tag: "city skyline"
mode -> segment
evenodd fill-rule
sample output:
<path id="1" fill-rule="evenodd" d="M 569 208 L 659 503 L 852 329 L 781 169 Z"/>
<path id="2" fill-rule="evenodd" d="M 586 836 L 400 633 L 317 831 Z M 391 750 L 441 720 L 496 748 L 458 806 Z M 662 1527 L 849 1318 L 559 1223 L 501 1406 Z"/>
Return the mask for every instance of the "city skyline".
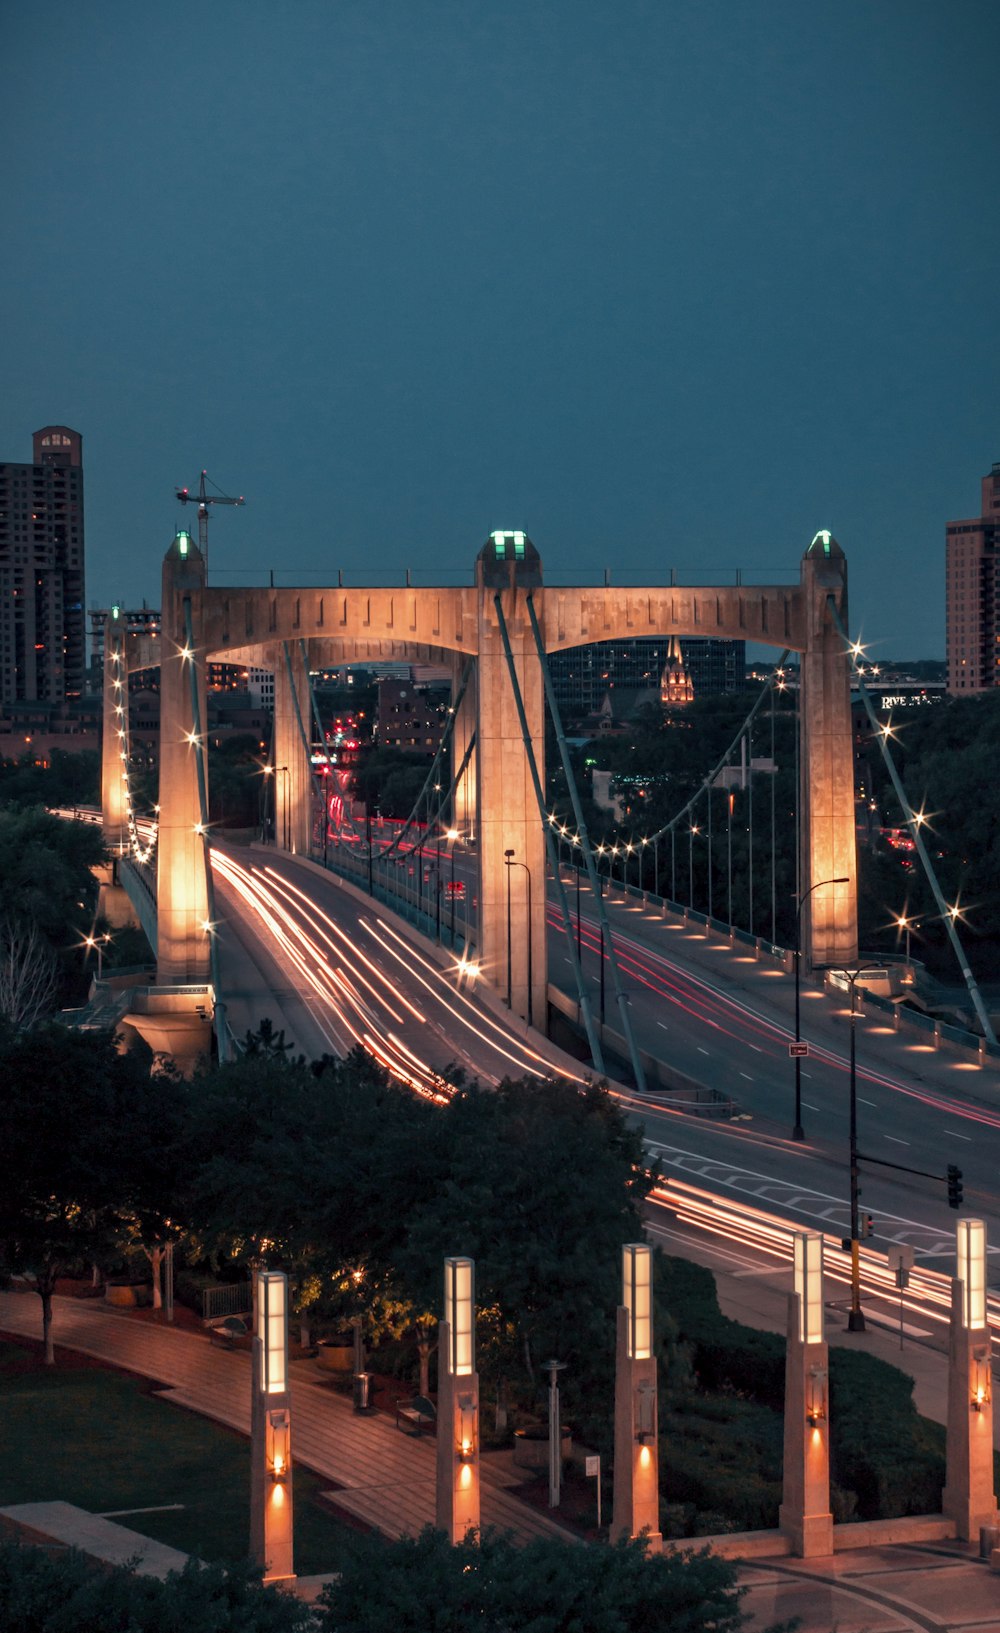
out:
<path id="1" fill-rule="evenodd" d="M 87 440 L 87 605 L 158 600 L 161 561 L 176 527 L 195 523 L 173 494 L 200 474 L 248 504 L 212 519 L 213 582 L 367 581 L 464 582 L 490 529 L 523 525 L 539 549 L 549 581 L 665 582 L 668 576 L 791 579 L 816 529 L 830 527 L 850 561 L 852 627 L 877 656 L 944 657 L 944 525 L 976 512 L 979 482 L 1000 455 L 996 394 L 981 339 L 996 328 L 998 225 L 987 207 L 1000 125 L 990 70 L 1000 25 L 994 7 L 772 6 L 757 14 L 719 2 L 688 8 L 510 5 L 500 14 L 462 8 L 305 4 L 283 17 L 260 5 L 138 14 L 115 2 L 90 15 L 57 0 L 41 32 L 24 12 L 9 24 L 3 128 L 13 158 L 6 217 L 10 249 L 0 279 L 9 335 L 0 456 L 16 460 L 39 425 L 70 424 Z"/>

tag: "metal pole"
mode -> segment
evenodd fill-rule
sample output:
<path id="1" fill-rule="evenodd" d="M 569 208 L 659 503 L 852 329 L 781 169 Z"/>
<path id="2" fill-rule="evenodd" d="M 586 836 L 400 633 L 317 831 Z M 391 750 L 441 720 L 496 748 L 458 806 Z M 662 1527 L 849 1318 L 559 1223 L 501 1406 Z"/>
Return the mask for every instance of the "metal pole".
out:
<path id="1" fill-rule="evenodd" d="M 814 891 L 828 885 L 849 883 L 849 879 L 845 876 L 832 879 L 818 881 L 798 900 L 796 918 L 795 965 L 795 1044 L 800 1044 L 800 970 L 801 948 L 801 915 L 805 903 Z M 792 1133 L 793 1140 L 802 1140 L 804 1136 L 801 1115 L 801 1056 L 796 1051 L 795 1062 L 795 1121 Z"/>
<path id="2" fill-rule="evenodd" d="M 580 888 L 580 865 L 577 860 L 576 867 L 576 926 L 577 952 L 578 958 L 582 956 L 581 949 L 581 911 Z"/>
<path id="3" fill-rule="evenodd" d="M 654 894 L 659 897 L 659 875 L 658 852 L 658 845 L 659 835 L 656 835 L 653 840 L 654 848 Z"/>
<path id="4" fill-rule="evenodd" d="M 560 1400 L 558 1384 L 558 1373 L 565 1368 L 565 1363 L 554 1360 L 545 1363 L 549 1376 L 549 1508 L 559 1507 L 561 1486 L 561 1445 Z"/>
<path id="5" fill-rule="evenodd" d="M 520 864 L 525 870 L 527 877 L 528 935 L 528 959 L 527 963 L 528 983 L 528 1022 L 529 1028 L 533 1027 L 533 948 L 532 887 L 532 881 L 530 869 L 526 864 Z"/>
<path id="6" fill-rule="evenodd" d="M 748 778 L 747 782 L 748 800 L 748 876 L 749 898 L 749 918 L 748 931 L 752 937 L 754 933 L 754 886 L 753 863 L 753 765 L 752 724 L 747 733 L 747 768 Z"/>
<path id="7" fill-rule="evenodd" d="M 600 1025 L 603 1029 L 605 1021 L 605 979 L 604 956 L 604 925 L 601 921 L 600 928 L 600 979 L 599 1012 Z"/>
<path id="8" fill-rule="evenodd" d="M 712 810 L 712 791 L 710 785 L 707 792 L 707 826 L 708 848 L 708 878 L 707 882 L 708 914 L 709 921 L 713 916 L 713 877 Z"/>
<path id="9" fill-rule="evenodd" d="M 861 970 L 849 974 L 850 998 L 850 1218 L 851 1240 L 851 1307 L 848 1320 L 848 1331 L 865 1331 L 865 1323 L 860 1301 L 860 1277 L 858 1151 L 857 1146 L 856 1055 L 856 980 Z"/>
<path id="10" fill-rule="evenodd" d="M 455 838 L 450 841 L 450 940 L 452 949 L 454 949 L 455 939 Z"/>
<path id="11" fill-rule="evenodd" d="M 513 850 L 505 850 L 506 880 L 507 982 L 507 1008 L 512 1009 L 512 932 L 511 909 L 510 860 L 514 854 Z"/>
<path id="12" fill-rule="evenodd" d="M 727 887 L 728 909 L 728 923 L 731 932 L 733 927 L 732 888 L 732 822 L 734 799 L 733 791 L 730 787 L 727 791 Z"/>
<path id="13" fill-rule="evenodd" d="M 693 909 L 693 847 L 694 827 L 689 818 L 689 909 Z"/>
<path id="14" fill-rule="evenodd" d="M 672 826 L 670 830 L 671 842 L 671 902 L 676 901 L 676 847 L 675 843 L 676 833 L 675 827 Z"/>

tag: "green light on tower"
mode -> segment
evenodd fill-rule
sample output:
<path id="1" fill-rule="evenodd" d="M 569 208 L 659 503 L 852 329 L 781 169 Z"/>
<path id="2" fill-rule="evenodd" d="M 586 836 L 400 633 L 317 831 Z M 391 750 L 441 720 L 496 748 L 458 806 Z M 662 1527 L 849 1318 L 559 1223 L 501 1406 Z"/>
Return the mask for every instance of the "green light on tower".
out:
<path id="1" fill-rule="evenodd" d="M 180 556 L 187 557 L 191 541 L 190 534 L 185 531 L 179 531 L 176 536 L 176 541 Z"/>

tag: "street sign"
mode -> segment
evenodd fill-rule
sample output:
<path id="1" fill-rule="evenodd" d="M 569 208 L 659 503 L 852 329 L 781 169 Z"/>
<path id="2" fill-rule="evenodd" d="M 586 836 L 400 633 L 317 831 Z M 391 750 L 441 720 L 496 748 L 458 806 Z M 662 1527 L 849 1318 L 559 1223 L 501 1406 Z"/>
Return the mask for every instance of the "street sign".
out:
<path id="1" fill-rule="evenodd" d="M 810 1047 L 807 1042 L 791 1042 L 788 1046 L 788 1052 L 790 1057 L 795 1058 L 797 1057 L 802 1058 L 808 1057 Z"/>
<path id="2" fill-rule="evenodd" d="M 585 1457 L 585 1477 L 599 1477 L 600 1473 L 600 1457 L 595 1455 Z"/>

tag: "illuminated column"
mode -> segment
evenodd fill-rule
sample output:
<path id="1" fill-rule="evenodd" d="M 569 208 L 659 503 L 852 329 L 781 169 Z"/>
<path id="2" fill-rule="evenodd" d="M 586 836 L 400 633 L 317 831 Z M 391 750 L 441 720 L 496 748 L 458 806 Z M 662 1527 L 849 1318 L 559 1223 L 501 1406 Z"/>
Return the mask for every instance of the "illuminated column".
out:
<path id="1" fill-rule="evenodd" d="M 303 729 L 307 743 L 311 741 L 311 703 L 306 665 L 297 639 L 287 643 L 279 643 L 274 649 L 275 714 L 274 719 L 274 777 L 275 843 L 297 854 L 308 856 L 311 824 L 311 786 L 309 754 L 303 742 Z"/>
<path id="2" fill-rule="evenodd" d="M 541 668 L 520 586 L 514 582 L 501 590 L 497 575 L 484 570 L 482 558 L 478 564 L 479 608 L 477 714 L 477 782 L 480 961 L 484 976 L 506 998 L 508 964 L 507 893 L 510 889 L 510 968 L 511 1006 L 515 1014 L 528 1018 L 528 965 L 532 968 L 532 1015 L 535 1028 L 545 1032 L 547 1017 L 546 865 L 545 841 L 493 597 L 499 592 L 539 775 L 544 789 L 544 696 Z M 532 922 L 529 926 L 528 880 L 520 863 L 530 871 Z M 511 852 L 518 866 L 505 867 L 506 852 Z M 529 933 L 532 939 L 530 961 L 528 954 Z"/>
<path id="3" fill-rule="evenodd" d="M 617 1310 L 612 1540 L 634 1537 L 648 1531 L 648 1550 L 658 1553 L 663 1545 L 659 1519 L 657 1367 L 653 1346 L 652 1313 L 652 1249 L 645 1244 L 628 1244 L 623 1247 L 623 1305 Z"/>
<path id="4" fill-rule="evenodd" d="M 189 534 L 179 531 L 164 559 L 162 586 L 161 710 L 157 874 L 157 964 L 159 984 L 205 982 L 209 976 L 209 948 L 204 926 L 209 919 L 207 886 L 196 758 L 201 746 L 196 742 L 190 667 L 196 665 L 202 723 L 206 722 L 206 655 L 203 641 L 201 595 L 205 578 L 204 561 Z M 190 603 L 194 644 L 189 648 L 186 633 L 185 600 Z"/>
<path id="5" fill-rule="evenodd" d="M 827 598 L 832 595 L 847 628 L 847 566 L 842 549 L 827 532 L 818 533 L 801 562 L 801 581 L 805 611 L 806 647 L 801 656 L 799 703 L 801 716 L 800 803 L 801 888 L 803 895 L 818 881 L 845 877 L 849 882 L 810 895 L 804 909 L 801 946 L 808 966 L 843 966 L 856 963 L 858 954 L 857 897 L 857 864 L 849 661 L 842 639 L 831 620 Z"/>
<path id="6" fill-rule="evenodd" d="M 257 1276 L 257 1320 L 253 1348 L 251 1420 L 251 1557 L 264 1568 L 264 1581 L 293 1578 L 293 1521 L 288 1362 L 288 1314 L 287 1277 L 281 1272 L 260 1272 Z"/>
<path id="7" fill-rule="evenodd" d="M 460 1257 L 445 1259 L 445 1318 L 440 1324 L 437 1441 L 436 1524 L 454 1545 L 464 1540 L 469 1530 L 479 1532 L 480 1520 L 479 1431 L 479 1390 L 474 1351 L 475 1323 L 474 1260 Z"/>
<path id="8" fill-rule="evenodd" d="M 466 841 L 477 836 L 477 751 L 474 747 L 465 771 L 456 784 L 452 805 L 452 824 Z M 455 774 L 461 765 L 476 725 L 478 707 L 477 696 L 477 674 L 474 668 L 457 711 L 454 729 L 452 761 Z M 457 695 L 464 660 L 454 665 L 453 680 L 453 697 Z"/>
<path id="9" fill-rule="evenodd" d="M 833 1525 L 829 1489 L 828 1347 L 824 1337 L 823 1278 L 823 1237 L 815 1233 L 799 1233 L 793 1239 L 794 1291 L 789 1296 L 785 1391 L 783 1497 L 779 1512 L 779 1527 L 791 1540 L 792 1553 L 800 1557 L 826 1556 L 833 1553 Z"/>
<path id="10" fill-rule="evenodd" d="M 101 795 L 104 841 L 115 854 L 120 853 L 127 839 L 126 786 L 123 757 L 127 751 L 128 682 L 125 649 L 125 626 L 117 606 L 112 608 L 105 628 L 102 727 L 102 760 Z"/>
<path id="11" fill-rule="evenodd" d="M 948 1411 L 946 1453 L 946 1482 L 942 1497 L 942 1512 L 954 1522 L 958 1539 L 978 1542 L 980 1527 L 997 1523 L 997 1508 L 993 1472 L 993 1425 L 991 1379 L 991 1339 L 987 1319 L 986 1288 L 986 1227 L 979 1219 L 963 1219 L 957 1223 L 957 1277 L 953 1280 L 949 1351 Z"/>

